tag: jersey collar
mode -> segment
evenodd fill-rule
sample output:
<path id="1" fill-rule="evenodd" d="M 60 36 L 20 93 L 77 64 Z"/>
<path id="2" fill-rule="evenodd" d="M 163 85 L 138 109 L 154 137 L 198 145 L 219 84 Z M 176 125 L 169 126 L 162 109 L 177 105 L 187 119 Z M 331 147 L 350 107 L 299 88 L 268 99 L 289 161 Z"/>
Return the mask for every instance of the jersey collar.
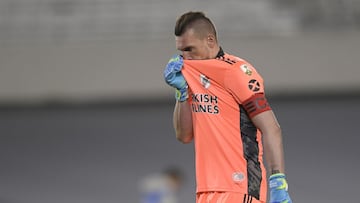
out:
<path id="1" fill-rule="evenodd" d="M 224 56 L 225 54 L 221 46 L 220 49 L 217 55 L 216 54 L 216 58 L 220 58 Z"/>

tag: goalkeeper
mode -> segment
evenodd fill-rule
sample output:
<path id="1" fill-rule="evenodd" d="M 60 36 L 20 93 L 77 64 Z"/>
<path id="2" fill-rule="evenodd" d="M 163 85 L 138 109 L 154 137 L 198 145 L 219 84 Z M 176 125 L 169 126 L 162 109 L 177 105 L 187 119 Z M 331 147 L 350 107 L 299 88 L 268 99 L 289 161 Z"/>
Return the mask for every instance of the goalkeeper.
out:
<path id="1" fill-rule="evenodd" d="M 164 77 L 167 84 L 176 89 L 175 97 L 176 101 L 173 116 L 173 123 L 177 139 L 184 143 L 189 143 L 194 139 L 196 170 L 196 203 L 265 203 L 267 199 L 267 191 L 270 190 L 270 203 L 291 203 L 285 176 L 284 156 L 281 129 L 271 108 L 265 97 L 263 79 L 253 66 L 241 58 L 225 53 L 218 44 L 216 31 L 212 22 L 201 12 L 189 12 L 182 15 L 177 21 L 175 26 L 176 46 L 182 55 L 176 55 L 170 59 L 164 71 Z M 263 153 L 268 165 L 268 172 L 264 169 Z"/>

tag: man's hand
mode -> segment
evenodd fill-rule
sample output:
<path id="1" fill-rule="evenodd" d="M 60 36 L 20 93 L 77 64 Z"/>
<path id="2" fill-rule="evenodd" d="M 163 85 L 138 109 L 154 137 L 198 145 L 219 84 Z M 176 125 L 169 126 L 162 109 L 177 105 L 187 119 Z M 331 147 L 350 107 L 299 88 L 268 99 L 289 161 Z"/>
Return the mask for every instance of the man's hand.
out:
<path id="1" fill-rule="evenodd" d="M 284 174 L 280 173 L 276 173 L 276 174 L 271 175 L 269 179 L 270 191 L 270 203 L 292 203 L 292 201 L 288 193 L 288 185 Z"/>
<path id="2" fill-rule="evenodd" d="M 169 61 L 164 71 L 164 78 L 167 84 L 176 89 L 176 91 L 175 98 L 179 101 L 185 101 L 188 97 L 188 90 L 187 92 L 188 87 L 187 83 L 181 72 L 181 70 L 183 66 L 183 58 L 179 55 L 174 55 Z"/>

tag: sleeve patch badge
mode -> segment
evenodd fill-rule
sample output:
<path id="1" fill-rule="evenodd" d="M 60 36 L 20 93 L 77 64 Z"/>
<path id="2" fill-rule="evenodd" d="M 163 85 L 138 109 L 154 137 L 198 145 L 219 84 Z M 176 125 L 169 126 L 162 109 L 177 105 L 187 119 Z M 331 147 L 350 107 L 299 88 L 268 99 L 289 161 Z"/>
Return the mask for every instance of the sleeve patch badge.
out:
<path id="1" fill-rule="evenodd" d="M 242 71 L 246 74 L 250 76 L 251 74 L 252 76 L 252 71 L 250 67 L 246 64 L 242 64 L 240 67 Z"/>
<path id="2" fill-rule="evenodd" d="M 249 81 L 248 85 L 249 89 L 253 91 L 254 92 L 256 92 L 260 90 L 260 84 L 257 80 L 253 79 Z"/>

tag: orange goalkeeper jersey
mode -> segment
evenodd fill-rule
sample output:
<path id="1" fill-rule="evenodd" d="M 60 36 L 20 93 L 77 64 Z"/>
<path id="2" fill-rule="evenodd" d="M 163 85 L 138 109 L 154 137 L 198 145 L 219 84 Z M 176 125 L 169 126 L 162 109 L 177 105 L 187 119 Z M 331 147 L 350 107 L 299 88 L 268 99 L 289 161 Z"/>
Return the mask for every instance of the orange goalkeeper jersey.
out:
<path id="1" fill-rule="evenodd" d="M 263 79 L 251 65 L 245 61 L 237 57 L 228 54 L 224 54 L 215 59 L 203 60 L 184 60 L 184 64 L 182 72 L 189 86 L 189 100 L 192 110 L 195 150 L 197 192 L 220 191 L 226 191 L 237 192 L 249 195 L 266 202 L 266 174 L 263 162 L 263 150 L 260 131 L 254 126 L 250 119 L 249 111 L 246 112 L 244 106 L 247 100 L 257 94 L 264 93 Z"/>

